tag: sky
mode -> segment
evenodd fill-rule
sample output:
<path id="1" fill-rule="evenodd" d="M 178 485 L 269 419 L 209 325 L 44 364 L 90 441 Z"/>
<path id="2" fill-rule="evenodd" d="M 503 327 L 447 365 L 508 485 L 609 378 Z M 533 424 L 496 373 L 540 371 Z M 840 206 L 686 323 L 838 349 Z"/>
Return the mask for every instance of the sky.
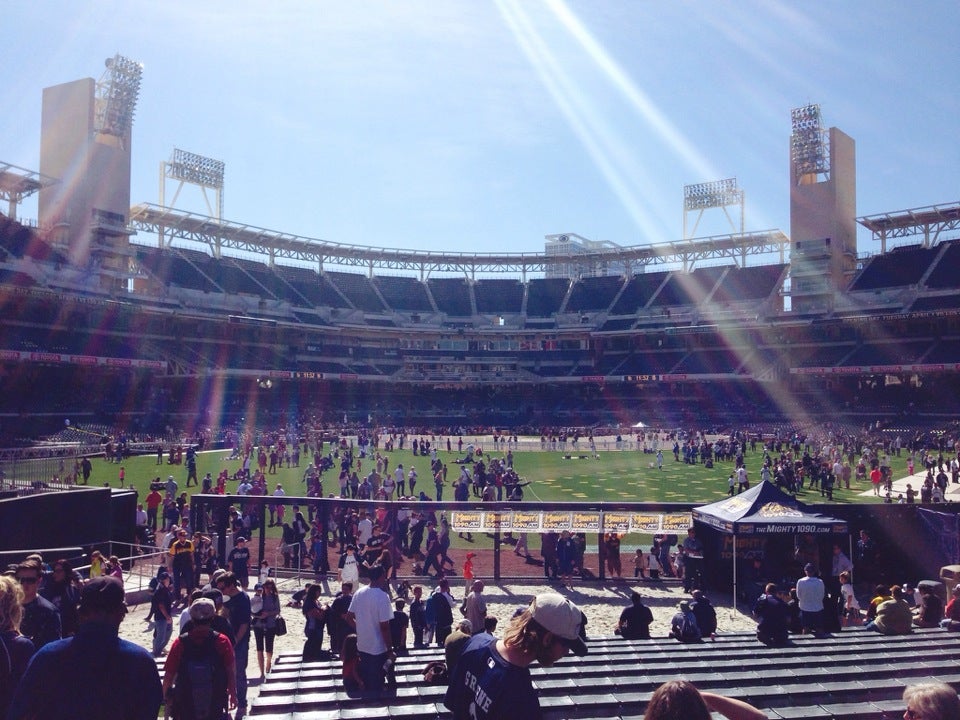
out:
<path id="1" fill-rule="evenodd" d="M 960 201 L 960 43 L 960 4 L 956 0 L 805 2 L 729 0 L 655 2 L 647 0 L 389 0 L 232 2 L 44 1 L 2 3 L 0 90 L 0 161 L 38 171 L 42 88 L 104 73 L 104 59 L 119 53 L 145 66 L 134 125 L 132 203 L 159 202 L 159 166 L 177 148 L 225 161 L 224 219 L 327 241 L 369 247 L 472 252 L 542 252 L 546 234 L 569 233 L 631 247 L 683 238 L 683 187 L 735 176 L 746 197 L 745 229 L 789 232 L 790 109 L 817 102 L 826 127 L 835 126 L 856 140 L 858 216 Z M 718 208 L 702 215 L 696 235 L 733 233 L 739 226 L 738 210 L 730 208 L 734 224 Z M 176 200 L 178 209 L 207 213 L 200 189 L 186 186 Z M 878 252 L 878 247 L 861 228 L 859 251 Z M 19 216 L 36 218 L 35 198 L 24 203 Z"/>

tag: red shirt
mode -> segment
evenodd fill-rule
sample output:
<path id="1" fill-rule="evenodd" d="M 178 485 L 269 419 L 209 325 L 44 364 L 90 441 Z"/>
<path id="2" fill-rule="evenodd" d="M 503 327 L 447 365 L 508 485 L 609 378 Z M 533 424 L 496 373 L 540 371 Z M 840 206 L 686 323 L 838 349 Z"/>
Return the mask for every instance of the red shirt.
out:
<path id="1" fill-rule="evenodd" d="M 222 633 L 217 633 L 214 643 L 217 652 L 223 661 L 227 672 L 227 678 L 235 671 L 235 661 L 233 648 L 229 640 Z M 183 645 L 181 637 L 177 637 L 173 642 L 165 662 L 165 672 L 176 672 L 179 667 L 183 652 Z M 204 642 L 206 636 L 210 631 L 209 626 L 198 625 L 191 630 L 188 636 L 191 641 Z"/>
<path id="2" fill-rule="evenodd" d="M 147 496 L 146 500 L 146 504 L 148 509 L 157 509 L 162 502 L 162 496 L 158 491 L 154 490 Z"/>

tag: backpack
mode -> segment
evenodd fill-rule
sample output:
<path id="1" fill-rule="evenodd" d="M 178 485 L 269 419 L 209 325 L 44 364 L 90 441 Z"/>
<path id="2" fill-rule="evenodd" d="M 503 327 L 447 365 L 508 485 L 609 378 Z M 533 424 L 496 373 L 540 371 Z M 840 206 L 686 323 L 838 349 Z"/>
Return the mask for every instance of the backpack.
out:
<path id="1" fill-rule="evenodd" d="M 696 620 L 692 613 L 684 613 L 678 628 L 679 635 L 678 639 L 682 642 L 695 642 L 701 639 L 701 634 L 696 622 Z"/>
<path id="2" fill-rule="evenodd" d="M 436 618 L 436 614 L 437 602 L 435 593 L 431 593 L 427 598 L 424 605 L 426 618 L 435 622 Z"/>
<path id="3" fill-rule="evenodd" d="M 216 639 L 219 633 L 211 630 L 208 636 L 199 644 L 189 639 L 189 634 L 185 633 L 180 636 L 180 642 L 183 650 L 174 688 L 174 716 L 180 720 L 220 720 L 227 706 L 227 697 L 228 687 L 226 670 L 223 661 L 216 648 Z"/>

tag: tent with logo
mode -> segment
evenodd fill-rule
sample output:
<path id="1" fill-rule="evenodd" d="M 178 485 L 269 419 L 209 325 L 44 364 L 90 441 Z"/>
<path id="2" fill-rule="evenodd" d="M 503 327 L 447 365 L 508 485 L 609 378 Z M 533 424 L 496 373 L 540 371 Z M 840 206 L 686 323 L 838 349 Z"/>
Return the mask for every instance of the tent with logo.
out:
<path id="1" fill-rule="evenodd" d="M 737 599 L 737 538 L 765 535 L 800 534 L 828 535 L 833 534 L 848 534 L 847 521 L 826 516 L 811 511 L 794 497 L 786 493 L 770 482 L 762 482 L 748 490 L 723 500 L 693 509 L 691 518 L 696 522 L 701 522 L 725 534 L 732 535 L 733 565 L 733 598 Z"/>

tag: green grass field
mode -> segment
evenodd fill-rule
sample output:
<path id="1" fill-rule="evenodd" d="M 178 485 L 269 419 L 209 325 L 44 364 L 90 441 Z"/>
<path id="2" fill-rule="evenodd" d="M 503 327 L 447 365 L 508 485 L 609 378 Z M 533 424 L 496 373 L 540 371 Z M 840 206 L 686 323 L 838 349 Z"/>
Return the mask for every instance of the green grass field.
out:
<path id="1" fill-rule="evenodd" d="M 663 470 L 658 472 L 652 455 L 631 451 L 600 452 L 597 460 L 587 453 L 519 451 L 514 453 L 514 465 L 520 476 L 531 483 L 525 490 L 525 500 L 584 502 L 598 501 L 617 502 L 686 502 L 707 503 L 724 497 L 728 491 L 727 479 L 733 463 L 717 463 L 713 469 L 674 461 L 671 453 L 665 453 Z M 181 491 L 185 490 L 186 468 L 181 465 L 157 465 L 155 455 L 127 458 L 125 464 L 126 484 L 137 488 L 143 498 L 148 491 L 149 484 L 156 476 L 164 480 L 172 474 L 178 482 Z M 433 498 L 435 489 L 429 475 L 429 459 L 404 451 L 389 452 L 391 469 L 401 462 L 406 470 L 415 466 L 421 479 L 417 487 Z M 198 457 L 198 474 L 201 478 L 208 471 L 215 477 L 225 466 L 232 475 L 239 466 L 239 461 L 226 461 L 229 451 L 201 452 Z M 268 484 L 271 488 L 280 482 L 288 496 L 299 495 L 305 490 L 301 478 L 307 464 L 303 461 L 300 468 L 281 468 L 276 475 L 268 475 Z M 93 462 L 92 484 L 118 484 L 119 466 L 98 459 Z M 834 502 L 878 502 L 877 498 L 860 496 L 870 485 L 853 481 L 850 490 L 835 489 Z M 752 484 L 758 482 L 762 454 L 747 453 L 746 462 Z M 449 467 L 448 482 L 452 482 L 459 474 L 459 466 L 452 463 L 457 453 L 441 453 L 440 457 Z M 906 456 L 892 459 L 895 477 L 906 475 Z M 335 472 L 324 474 L 324 493 L 338 490 Z M 800 492 L 799 499 L 814 503 L 823 500 L 818 492 Z M 371 459 L 363 459 L 362 474 L 369 471 Z M 452 500 L 452 490 L 447 486 L 443 499 Z M 585 459 L 564 459 L 565 455 L 585 455 Z M 227 489 L 233 491 L 237 485 L 231 482 Z M 192 486 L 187 492 L 198 492 Z"/>
<path id="2" fill-rule="evenodd" d="M 664 453 L 664 470 L 658 471 L 655 465 L 655 456 L 634 451 L 601 451 L 597 460 L 587 452 L 561 452 L 519 451 L 514 453 L 514 465 L 521 477 L 531 482 L 525 489 L 525 501 L 610 502 L 683 502 L 708 503 L 726 496 L 732 463 L 717 463 L 713 469 L 673 461 L 672 453 Z M 124 465 L 127 485 L 136 487 L 142 499 L 148 494 L 150 482 L 159 476 L 163 481 L 172 473 L 182 490 L 194 494 L 199 488 L 185 488 L 186 468 L 181 465 L 156 465 L 156 455 L 128 458 Z M 409 450 L 389 452 L 391 469 L 401 462 L 406 470 L 415 466 L 420 477 L 417 488 L 434 497 L 434 487 L 428 471 L 430 459 L 413 455 Z M 304 494 L 302 475 L 307 463 L 303 461 L 300 468 L 282 468 L 274 475 L 267 475 L 270 490 L 279 482 L 289 497 Z M 239 461 L 227 461 L 229 450 L 198 454 L 198 477 L 210 472 L 214 477 L 225 467 L 233 474 L 240 465 Z M 859 493 L 869 489 L 869 483 L 852 481 L 850 490 L 835 489 L 834 503 L 879 503 L 879 498 Z M 96 459 L 90 484 L 108 483 L 117 487 L 120 466 Z M 453 535 L 452 542 L 454 549 L 480 549 L 492 547 L 492 538 L 480 535 L 470 542 Z M 758 482 L 762 453 L 747 453 L 745 460 L 752 483 Z M 631 535 L 623 539 L 623 552 L 631 552 L 634 547 L 648 547 L 651 541 L 649 536 Z M 457 454 L 441 452 L 440 458 L 448 464 L 448 483 L 459 475 L 459 466 L 454 464 Z M 339 490 L 335 472 L 324 474 L 324 493 Z M 892 457 L 895 478 L 906 475 L 906 455 L 900 458 Z M 818 491 L 803 491 L 797 497 L 802 501 L 818 503 L 823 500 Z M 267 528 L 267 538 L 279 539 L 280 528 Z M 369 471 L 371 459 L 362 460 L 362 474 Z M 452 500 L 452 489 L 446 487 L 443 500 Z M 237 484 L 230 480 L 227 491 L 235 491 Z M 595 538 L 588 538 L 589 548 L 595 549 Z M 531 551 L 536 554 L 538 546 L 531 539 Z M 564 455 L 572 455 L 579 459 L 565 459 Z"/>

